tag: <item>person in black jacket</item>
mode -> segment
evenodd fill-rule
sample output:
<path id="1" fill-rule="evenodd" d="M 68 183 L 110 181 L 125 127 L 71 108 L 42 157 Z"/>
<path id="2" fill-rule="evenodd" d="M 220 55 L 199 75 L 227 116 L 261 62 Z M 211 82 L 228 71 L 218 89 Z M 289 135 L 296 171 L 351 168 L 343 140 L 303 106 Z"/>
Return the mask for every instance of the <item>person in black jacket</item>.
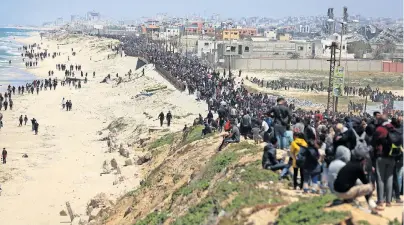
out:
<path id="1" fill-rule="evenodd" d="M 346 201 L 350 201 L 362 196 L 365 196 L 366 200 L 368 203 L 373 213 L 375 213 L 374 208 L 375 210 L 376 205 L 373 200 L 371 200 L 372 193 L 374 189 L 374 185 L 369 182 L 368 176 L 366 172 L 365 165 L 367 151 L 356 151 L 354 159 L 348 162 L 345 166 L 341 168 L 337 175 L 334 185 L 335 194 L 338 198 Z M 363 183 L 359 185 L 356 183 L 358 179 Z"/>
<path id="2" fill-rule="evenodd" d="M 170 127 L 172 116 L 171 111 L 168 111 L 167 116 L 166 114 L 167 126 Z"/>
<path id="3" fill-rule="evenodd" d="M 158 118 L 160 121 L 160 126 L 163 126 L 164 117 L 164 113 L 162 112 L 161 112 L 158 117 Z"/>
<path id="4" fill-rule="evenodd" d="M 277 99 L 277 105 L 270 109 L 271 110 L 267 113 L 270 115 L 274 115 L 272 117 L 274 121 L 273 124 L 274 130 L 274 134 L 277 138 L 280 149 L 284 149 L 285 147 L 285 136 L 286 128 L 290 123 L 292 118 L 290 110 L 286 105 L 286 102 L 284 98 L 281 97 Z"/>
<path id="5" fill-rule="evenodd" d="M 269 142 L 264 148 L 264 150 L 262 160 L 262 167 L 265 169 L 274 171 L 281 170 L 282 170 L 280 177 L 280 179 L 285 178 L 288 174 L 288 164 L 283 163 L 282 161 L 278 161 L 276 156 L 277 154 L 276 145 L 277 147 L 277 138 L 273 136 L 270 140 L 270 144 Z"/>

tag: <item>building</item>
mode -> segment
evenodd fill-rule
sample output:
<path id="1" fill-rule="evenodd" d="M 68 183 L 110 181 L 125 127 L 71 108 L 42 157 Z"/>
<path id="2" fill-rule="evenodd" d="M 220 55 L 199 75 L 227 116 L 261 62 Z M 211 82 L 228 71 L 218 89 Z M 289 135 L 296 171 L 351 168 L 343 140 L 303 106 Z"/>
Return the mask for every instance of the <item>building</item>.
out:
<path id="1" fill-rule="evenodd" d="M 155 34 L 160 32 L 160 28 L 158 26 L 154 25 L 142 25 L 136 29 L 141 32 L 143 34 Z"/>
<path id="2" fill-rule="evenodd" d="M 218 43 L 218 54 L 219 60 L 229 56 L 233 57 L 246 58 L 268 58 L 279 59 L 302 58 L 313 58 L 313 43 L 304 41 L 235 41 L 231 43 L 223 41 L 225 42 Z"/>
<path id="3" fill-rule="evenodd" d="M 55 25 L 58 26 L 62 26 L 64 23 L 64 21 L 62 17 L 58 18 L 57 18 L 55 22 Z"/>
<path id="4" fill-rule="evenodd" d="M 137 27 L 133 25 L 128 25 L 130 26 L 125 26 L 125 30 L 129 32 L 137 32 L 138 31 Z"/>
<path id="5" fill-rule="evenodd" d="M 275 30 L 272 30 L 268 31 L 264 31 L 264 37 L 268 38 L 270 40 L 277 40 L 277 32 Z"/>
<path id="6" fill-rule="evenodd" d="M 282 34 L 278 34 L 278 35 L 277 39 L 280 41 L 289 41 L 293 38 L 292 37 L 290 34 L 286 33 Z"/>
<path id="7" fill-rule="evenodd" d="M 71 22 L 73 23 L 77 21 L 78 16 L 76 15 L 71 15 Z"/>
<path id="8" fill-rule="evenodd" d="M 211 36 L 215 36 L 217 34 L 216 29 L 215 27 L 203 27 L 202 30 L 202 35 Z"/>
<path id="9" fill-rule="evenodd" d="M 180 28 L 178 27 L 171 26 L 173 27 L 168 27 L 165 29 L 166 37 L 175 37 L 180 35 Z"/>
<path id="10" fill-rule="evenodd" d="M 242 37 L 249 36 L 256 36 L 258 32 L 256 28 L 242 28 L 238 29 L 240 33 L 240 36 L 244 36 Z"/>
<path id="11" fill-rule="evenodd" d="M 347 48 L 347 36 L 343 35 L 342 38 L 342 44 L 340 44 L 341 42 L 341 35 L 334 33 L 333 35 L 329 36 L 330 37 L 324 40 L 321 40 L 322 50 L 322 52 L 316 52 L 316 57 L 323 58 L 330 58 L 331 52 L 330 48 L 326 47 L 331 45 L 333 41 L 334 42 L 337 42 L 338 46 L 342 46 L 340 51 L 339 47 L 336 51 L 337 57 L 339 57 L 341 51 L 341 57 L 341 58 L 346 59 L 354 59 L 355 54 L 351 53 L 348 53 Z"/>
<path id="12" fill-rule="evenodd" d="M 204 23 L 200 21 L 190 21 L 192 22 L 187 22 L 185 25 L 185 33 L 189 35 L 197 35 L 202 34 L 203 27 Z"/>
<path id="13" fill-rule="evenodd" d="M 310 33 L 310 27 L 307 25 L 299 25 L 299 32 L 302 33 Z"/>
<path id="14" fill-rule="evenodd" d="M 197 45 L 197 55 L 199 58 L 206 59 L 212 62 L 215 62 L 216 60 L 216 54 L 215 56 L 216 49 L 216 45 L 215 41 L 211 40 L 198 40 Z"/>
<path id="15" fill-rule="evenodd" d="M 100 20 L 100 13 L 94 12 L 88 12 L 86 16 L 87 21 L 96 21 Z"/>
<path id="16" fill-rule="evenodd" d="M 239 40 L 240 38 L 240 31 L 237 29 L 226 29 L 222 31 L 222 40 Z"/>
<path id="17" fill-rule="evenodd" d="M 180 36 L 179 45 L 180 43 L 180 48 L 182 52 L 186 52 L 190 54 L 197 54 L 197 48 L 199 37 L 199 35 L 182 35 L 184 36 Z"/>

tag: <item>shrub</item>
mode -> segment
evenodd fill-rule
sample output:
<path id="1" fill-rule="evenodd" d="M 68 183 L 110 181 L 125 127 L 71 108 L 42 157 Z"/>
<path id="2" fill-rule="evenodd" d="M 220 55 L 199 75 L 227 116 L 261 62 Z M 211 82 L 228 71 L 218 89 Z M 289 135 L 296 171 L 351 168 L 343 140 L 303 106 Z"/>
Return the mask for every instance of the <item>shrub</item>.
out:
<path id="1" fill-rule="evenodd" d="M 166 212 L 153 212 L 149 214 L 145 217 L 146 218 L 137 221 L 134 225 L 160 225 L 164 223 L 164 222 L 168 217 Z"/>
<path id="2" fill-rule="evenodd" d="M 149 150 L 153 149 L 158 148 L 165 145 L 172 144 L 174 140 L 175 136 L 175 133 L 171 133 L 163 136 L 151 143 L 148 148 L 149 148 Z"/>
<path id="3" fill-rule="evenodd" d="M 214 202 L 212 198 L 208 198 L 203 200 L 200 203 L 189 209 L 187 214 L 183 216 L 178 218 L 174 223 L 174 225 L 195 225 L 202 224 L 206 221 L 209 216 L 210 215 L 214 213 L 214 211 L 220 210 L 216 208 L 216 204 Z"/>
<path id="4" fill-rule="evenodd" d="M 363 220 L 359 220 L 357 223 L 359 224 L 357 225 L 369 225 L 371 224 L 367 221 Z"/>
<path id="5" fill-rule="evenodd" d="M 326 212 L 321 208 L 324 208 L 326 204 L 332 201 L 335 197 L 331 195 L 325 195 L 323 196 L 315 197 L 297 202 L 293 203 L 279 211 L 278 225 L 289 225 L 291 224 L 308 225 L 333 224 L 339 222 L 345 218 L 350 213 L 346 212 L 338 212 L 334 211 Z"/>
<path id="6" fill-rule="evenodd" d="M 397 218 L 396 217 L 393 221 L 389 221 L 389 224 L 387 225 L 401 225 L 401 224 Z"/>
<path id="7" fill-rule="evenodd" d="M 190 129 L 187 134 L 183 141 L 183 143 L 184 145 L 189 144 L 195 141 L 202 139 L 202 131 L 204 128 L 205 127 L 201 125 L 197 125 L 189 128 Z"/>

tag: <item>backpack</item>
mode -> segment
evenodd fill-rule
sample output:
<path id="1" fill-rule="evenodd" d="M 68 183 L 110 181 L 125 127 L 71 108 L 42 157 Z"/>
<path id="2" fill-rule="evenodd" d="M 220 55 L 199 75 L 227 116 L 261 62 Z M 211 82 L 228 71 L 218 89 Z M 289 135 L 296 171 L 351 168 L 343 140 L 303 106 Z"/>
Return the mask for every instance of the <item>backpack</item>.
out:
<path id="1" fill-rule="evenodd" d="M 398 129 L 391 127 L 390 128 L 386 127 L 386 128 L 388 131 L 388 135 L 387 137 L 389 141 L 389 143 L 391 143 L 390 151 L 389 152 L 389 156 L 394 157 L 396 157 L 402 155 L 403 151 L 403 141 L 402 134 Z"/>
<path id="2" fill-rule="evenodd" d="M 300 145 L 299 146 L 300 148 L 299 152 L 296 157 L 296 165 L 300 168 L 302 168 L 304 165 L 306 161 L 307 150 L 308 149 L 304 147 Z"/>
<path id="3" fill-rule="evenodd" d="M 325 151 L 325 156 L 324 161 L 326 162 L 327 166 L 329 166 L 331 162 L 335 159 L 335 153 L 333 145 L 327 145 Z"/>
<path id="4" fill-rule="evenodd" d="M 360 136 L 356 133 L 355 129 L 352 129 L 353 132 L 356 137 L 356 144 L 355 146 L 351 151 L 353 157 L 358 156 L 368 155 L 369 153 L 369 149 L 367 144 L 365 140 L 366 133 L 365 132 Z"/>

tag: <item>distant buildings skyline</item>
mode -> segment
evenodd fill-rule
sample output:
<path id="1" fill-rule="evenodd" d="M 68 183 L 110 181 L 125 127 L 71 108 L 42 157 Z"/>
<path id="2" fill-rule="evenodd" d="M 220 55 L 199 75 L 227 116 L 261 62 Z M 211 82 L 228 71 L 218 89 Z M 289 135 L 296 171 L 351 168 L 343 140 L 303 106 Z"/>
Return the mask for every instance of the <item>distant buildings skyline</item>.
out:
<path id="1" fill-rule="evenodd" d="M 100 0 L 45 0 L 36 2 L 31 0 L 2 1 L 2 7 L 0 7 L 0 24 L 38 25 L 48 21 L 53 21 L 57 18 L 61 17 L 65 20 L 69 20 L 71 15 L 84 15 L 89 10 L 93 10 L 113 20 L 136 20 L 145 17 L 156 17 L 156 14 L 165 14 L 174 17 L 191 17 L 196 15 L 202 18 L 211 17 L 216 14 L 220 15 L 221 19 L 231 18 L 235 19 L 256 17 L 277 18 L 285 18 L 289 16 L 295 17 L 304 16 L 316 16 L 325 15 L 324 11 L 328 8 L 335 8 L 334 13 L 336 17 L 343 17 L 343 6 L 348 6 L 351 15 L 361 14 L 365 17 L 378 18 L 378 17 L 400 19 L 403 15 L 403 4 L 402 0 L 388 0 L 384 1 L 370 0 L 341 0 L 335 3 L 319 0 L 309 0 L 303 1 L 299 0 L 277 1 L 251 0 L 247 2 L 236 2 L 228 0 L 215 1 L 211 0 L 199 1 L 190 3 L 190 2 L 183 0 L 159 1 L 161 0 L 139 2 L 128 0 L 116 0 L 112 1 Z"/>

